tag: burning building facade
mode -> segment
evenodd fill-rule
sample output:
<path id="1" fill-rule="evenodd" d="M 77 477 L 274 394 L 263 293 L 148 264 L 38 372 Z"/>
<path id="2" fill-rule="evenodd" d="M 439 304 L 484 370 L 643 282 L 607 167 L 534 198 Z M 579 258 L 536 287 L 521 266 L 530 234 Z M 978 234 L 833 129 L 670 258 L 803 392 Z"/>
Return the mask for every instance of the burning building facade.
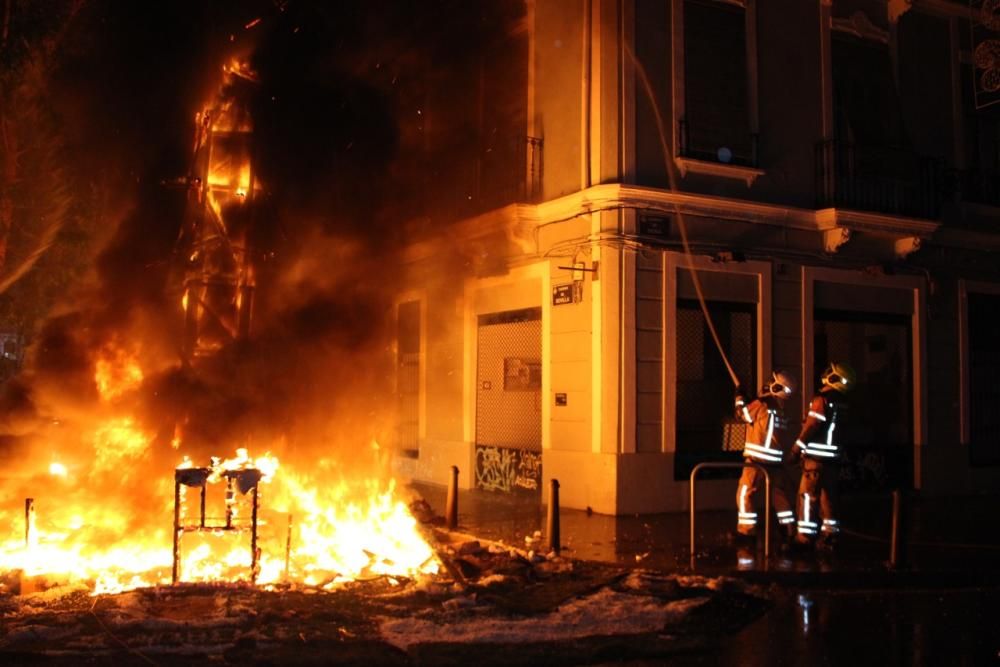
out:
<path id="1" fill-rule="evenodd" d="M 456 221 L 441 237 L 408 246 L 409 276 L 396 304 L 397 470 L 416 479 L 443 483 L 457 464 L 464 487 L 542 495 L 549 477 L 561 480 L 563 505 L 615 515 L 686 508 L 688 474 L 698 461 L 740 460 L 741 440 L 727 421 L 733 389 L 708 335 L 681 242 L 679 222 L 686 223 L 699 279 L 727 353 L 745 386 L 760 386 L 774 366 L 796 371 L 804 390 L 788 416 L 797 423 L 821 370 L 830 359 L 853 363 L 862 382 L 853 402 L 843 482 L 856 488 L 901 486 L 929 494 L 967 493 L 996 488 L 998 471 L 995 375 L 999 356 L 988 332 L 1000 304 L 996 192 L 999 117 L 988 92 L 992 17 L 974 3 L 937 1 L 588 0 L 577 3 L 530 2 L 506 49 L 480 61 L 478 95 L 440 105 L 451 118 L 463 107 L 478 122 L 471 150 L 450 171 Z M 501 153 L 491 109 L 510 108 L 517 150 Z M 704 493 L 727 507 L 732 485 L 707 481 Z M 432 127 L 437 109 L 430 103 L 423 113 Z"/>

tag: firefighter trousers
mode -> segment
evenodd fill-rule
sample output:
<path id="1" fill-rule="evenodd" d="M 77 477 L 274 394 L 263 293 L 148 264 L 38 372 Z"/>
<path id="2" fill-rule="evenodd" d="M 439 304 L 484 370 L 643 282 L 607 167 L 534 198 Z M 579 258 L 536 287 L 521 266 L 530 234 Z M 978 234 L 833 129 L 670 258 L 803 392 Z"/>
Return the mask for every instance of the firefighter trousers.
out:
<path id="1" fill-rule="evenodd" d="M 758 492 L 763 493 L 766 485 L 764 473 L 757 467 L 749 465 L 753 461 L 747 460 L 748 465 L 744 466 L 737 488 L 737 508 L 738 514 L 737 529 L 739 533 L 746 535 L 754 535 L 758 524 L 758 506 L 763 510 L 764 503 L 762 499 L 758 499 Z M 765 466 L 771 483 L 772 507 L 775 513 L 780 527 L 789 533 L 794 527 L 793 507 L 790 499 L 790 489 L 789 476 L 783 464 Z"/>
<path id="2" fill-rule="evenodd" d="M 831 461 L 821 461 L 805 455 L 802 459 L 802 470 L 797 499 L 797 512 L 798 516 L 797 531 L 800 538 L 811 539 L 819 533 L 831 536 L 839 533 L 839 520 L 837 516 L 839 464 Z"/>

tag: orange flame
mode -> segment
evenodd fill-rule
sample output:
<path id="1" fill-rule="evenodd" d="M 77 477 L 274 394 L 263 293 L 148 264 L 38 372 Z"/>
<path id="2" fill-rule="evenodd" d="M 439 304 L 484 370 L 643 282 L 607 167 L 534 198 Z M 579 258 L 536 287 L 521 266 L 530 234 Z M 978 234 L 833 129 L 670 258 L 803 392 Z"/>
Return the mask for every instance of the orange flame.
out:
<path id="1" fill-rule="evenodd" d="M 134 355 L 117 346 L 109 346 L 102 351 L 102 355 L 95 361 L 95 374 L 94 379 L 100 396 L 103 401 L 111 401 L 140 386 L 144 378 L 143 373 Z"/>
<path id="2" fill-rule="evenodd" d="M 27 577 L 41 577 L 51 583 L 85 583 L 95 595 L 170 583 L 173 559 L 172 530 L 174 503 L 172 469 L 148 476 L 156 467 L 154 452 L 155 436 L 129 414 L 106 417 L 88 432 L 93 454 L 87 461 L 73 460 L 70 465 L 53 459 L 38 474 L 60 482 L 37 486 L 44 491 L 34 502 L 39 511 L 22 513 L 23 500 L 12 487 L 0 486 L 0 523 L 8 532 L 0 536 L 0 573 L 19 570 Z M 398 498 L 394 481 L 347 480 L 330 460 L 314 462 L 309 473 L 298 472 L 271 454 L 254 457 L 242 447 L 230 458 L 212 460 L 205 498 L 214 488 L 223 493 L 226 484 L 213 485 L 229 471 L 260 469 L 258 539 L 260 551 L 256 581 L 260 586 L 286 582 L 331 588 L 347 581 L 376 576 L 417 578 L 437 573 L 440 563 L 405 504 Z M 249 581 L 251 557 L 249 535 L 251 495 L 235 491 L 206 500 L 206 526 L 219 526 L 218 517 L 228 513 L 236 530 L 215 529 L 182 534 L 181 581 L 198 582 Z M 107 352 L 95 369 L 95 380 L 104 402 L 141 386 L 143 375 L 134 359 L 117 348 Z M 181 484 L 179 490 L 181 525 L 195 525 L 200 515 L 199 493 Z M 138 487 L 146 497 L 132 501 L 120 495 Z M 196 464 L 184 453 L 178 469 L 191 468 Z M 172 441 L 178 449 L 182 446 L 179 427 Z M 107 405 L 112 410 L 121 410 L 120 401 Z"/>

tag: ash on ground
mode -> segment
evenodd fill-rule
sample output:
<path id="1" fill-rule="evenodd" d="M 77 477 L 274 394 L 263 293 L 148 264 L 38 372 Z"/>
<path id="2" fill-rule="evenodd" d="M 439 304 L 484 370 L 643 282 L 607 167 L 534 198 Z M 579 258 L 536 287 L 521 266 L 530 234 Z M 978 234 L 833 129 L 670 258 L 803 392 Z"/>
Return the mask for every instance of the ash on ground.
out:
<path id="1" fill-rule="evenodd" d="M 83 587 L 54 588 L 27 595 L 0 592 L 0 660 L 8 664 L 95 664 L 113 661 L 125 664 L 189 664 L 196 662 L 251 664 L 466 664 L 473 659 L 480 665 L 562 664 L 651 659 L 709 649 L 721 635 L 734 633 L 764 612 L 769 604 L 764 592 L 733 579 L 676 576 L 542 554 L 530 536 L 524 549 L 433 527 L 433 517 L 425 517 L 425 532 L 434 543 L 444 566 L 440 575 L 414 580 L 385 577 L 347 583 L 330 590 L 291 585 L 263 589 L 241 584 L 187 585 L 141 589 L 115 595 L 93 596 Z"/>

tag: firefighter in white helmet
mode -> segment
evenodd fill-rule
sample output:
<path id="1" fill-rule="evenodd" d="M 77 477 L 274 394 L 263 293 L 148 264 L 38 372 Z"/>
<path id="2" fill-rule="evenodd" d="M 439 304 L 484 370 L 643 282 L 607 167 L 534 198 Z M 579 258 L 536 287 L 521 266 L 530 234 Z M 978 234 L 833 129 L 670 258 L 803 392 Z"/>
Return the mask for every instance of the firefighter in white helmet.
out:
<path id="1" fill-rule="evenodd" d="M 742 389 L 738 387 L 735 402 L 736 416 L 748 424 L 743 453 L 745 461 L 749 464 L 758 464 L 766 468 L 771 482 L 772 501 L 779 525 L 783 530 L 786 539 L 794 535 L 794 516 L 784 464 L 786 456 L 780 437 L 785 431 L 784 403 L 793 393 L 796 387 L 795 379 L 789 372 L 777 371 L 772 374 L 771 381 L 764 386 L 759 397 L 749 401 L 743 394 Z M 756 493 L 765 489 L 765 475 L 757 468 L 751 465 L 745 465 L 737 489 L 737 534 L 745 539 L 755 537 L 758 523 L 757 506 L 764 503 L 755 503 Z"/>
<path id="2" fill-rule="evenodd" d="M 837 513 L 838 483 L 841 455 L 837 429 L 846 405 L 842 397 L 855 386 L 856 378 L 853 369 L 845 363 L 834 362 L 827 367 L 821 378 L 821 386 L 811 401 L 800 433 L 794 445 L 793 459 L 801 459 L 802 471 L 797 500 L 798 521 L 797 526 L 797 542 L 801 545 L 811 545 L 815 539 L 818 548 L 833 547 L 840 529 Z"/>

